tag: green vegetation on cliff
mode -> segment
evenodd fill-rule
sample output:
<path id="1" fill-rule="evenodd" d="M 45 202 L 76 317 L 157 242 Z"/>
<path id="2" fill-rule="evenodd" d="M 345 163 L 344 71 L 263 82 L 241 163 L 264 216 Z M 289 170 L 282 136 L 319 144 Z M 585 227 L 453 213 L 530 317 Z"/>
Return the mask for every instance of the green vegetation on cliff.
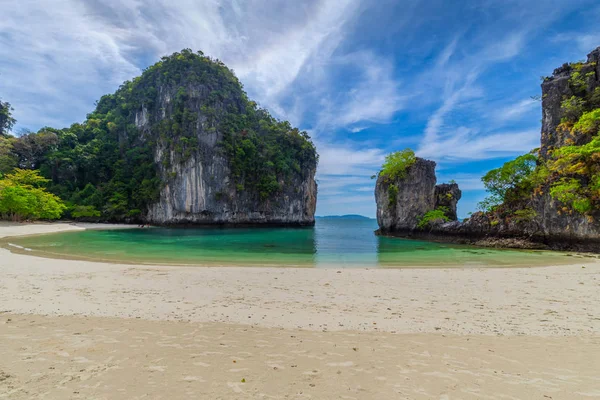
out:
<path id="1" fill-rule="evenodd" d="M 424 229 L 428 227 L 432 224 L 438 222 L 446 222 L 450 221 L 447 215 L 450 210 L 446 207 L 441 206 L 433 210 L 429 211 L 419 218 L 418 225 L 417 223 L 417 228 Z"/>
<path id="2" fill-rule="evenodd" d="M 291 127 L 289 123 L 278 121 L 247 98 L 241 84 L 232 72 L 220 61 L 186 49 L 167 57 L 145 70 L 141 76 L 122 84 L 114 94 L 103 96 L 83 123 L 76 123 L 65 129 L 42 128 L 38 133 L 28 133 L 18 137 L 0 135 L 0 173 L 10 173 L 17 168 L 37 170 L 48 180 L 48 190 L 63 199 L 67 205 L 65 216 L 73 218 L 115 220 L 141 220 L 149 206 L 157 201 L 162 187 L 175 176 L 174 172 L 162 173 L 193 158 L 196 163 L 205 156 L 200 136 L 215 134 L 220 140 L 219 149 L 228 161 L 237 191 L 249 191 L 263 202 L 278 192 L 290 174 L 300 174 L 307 169 L 316 167 L 317 157 L 315 148 L 307 134 Z M 14 124 L 8 103 L 0 103 L 0 133 L 4 134 Z"/>
<path id="3" fill-rule="evenodd" d="M 7 175 L 0 179 L 0 214 L 3 218 L 15 221 L 41 219 L 59 219 L 66 207 L 58 197 L 46 191 L 44 186 L 50 181 L 40 176 L 38 171 L 17 169 L 12 173 Z"/>
<path id="4" fill-rule="evenodd" d="M 600 209 L 600 88 L 596 82 L 595 62 L 566 64 L 559 69 L 559 73 L 569 72 L 568 90 L 570 94 L 564 96 L 560 105 L 561 120 L 555 132 L 547 132 L 546 135 L 562 138 L 558 147 L 548 147 L 546 157 L 536 156 L 533 152 L 506 163 L 501 167 L 487 173 L 482 179 L 486 188 L 491 195 L 480 204 L 481 209 L 487 212 L 494 212 L 499 216 L 530 220 L 536 216 L 530 205 L 535 198 L 547 193 L 560 204 L 558 212 L 570 214 L 577 213 L 592 218 L 595 211 Z"/>
<path id="5" fill-rule="evenodd" d="M 396 207 L 399 188 L 392 182 L 398 179 L 404 179 L 406 176 L 406 170 L 416 162 L 416 157 L 414 151 L 408 148 L 403 150 L 394 152 L 386 156 L 379 175 L 385 178 L 386 181 L 390 183 L 388 187 L 388 207 Z"/>
<path id="6" fill-rule="evenodd" d="M 531 195 L 531 192 L 537 183 L 534 172 L 536 168 L 538 158 L 531 153 L 518 157 L 514 160 L 507 162 L 502 166 L 496 169 L 490 171 L 482 178 L 482 182 L 490 195 L 479 204 L 480 209 L 490 212 L 504 204 L 513 204 L 517 203 Z"/>
<path id="7" fill-rule="evenodd" d="M 406 170 L 416 162 L 416 157 L 414 151 L 408 148 L 403 150 L 392 153 L 386 156 L 381 170 L 380 175 L 391 181 L 404 178 L 406 174 Z"/>

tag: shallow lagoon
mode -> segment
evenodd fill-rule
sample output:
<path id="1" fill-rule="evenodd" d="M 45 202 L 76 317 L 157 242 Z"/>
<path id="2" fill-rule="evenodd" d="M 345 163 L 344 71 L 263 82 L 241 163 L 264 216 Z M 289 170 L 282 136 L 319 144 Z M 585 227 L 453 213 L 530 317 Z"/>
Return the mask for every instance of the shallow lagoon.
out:
<path id="1" fill-rule="evenodd" d="M 320 218 L 314 228 L 160 228 L 109 230 L 91 230 L 16 238 L 7 241 L 30 250 L 29 254 L 54 257 L 150 264 L 160 264 L 226 266 L 293 266 L 327 268 L 377 267 L 430 267 L 443 266 L 476 267 L 528 266 L 566 264 L 576 262 L 573 257 L 562 253 L 513 250 L 502 250 L 375 236 L 373 232 L 378 227 L 375 220 L 353 220 Z"/>

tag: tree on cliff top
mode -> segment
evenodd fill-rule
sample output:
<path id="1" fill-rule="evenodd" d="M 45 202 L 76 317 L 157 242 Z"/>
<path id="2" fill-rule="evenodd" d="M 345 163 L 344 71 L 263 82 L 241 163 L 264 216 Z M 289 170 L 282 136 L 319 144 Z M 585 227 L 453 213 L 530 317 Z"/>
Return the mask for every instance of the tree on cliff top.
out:
<path id="1" fill-rule="evenodd" d="M 387 155 L 381 169 L 380 175 L 390 180 L 401 179 L 406 176 L 406 170 L 416 162 L 416 157 L 414 151 L 408 148 L 401 151 L 398 151 Z"/>
<path id="2" fill-rule="evenodd" d="M 4 102 L 0 100 L 0 136 L 4 136 L 8 134 L 14 125 L 16 121 L 12 116 L 12 110 L 13 110 L 9 102 Z"/>

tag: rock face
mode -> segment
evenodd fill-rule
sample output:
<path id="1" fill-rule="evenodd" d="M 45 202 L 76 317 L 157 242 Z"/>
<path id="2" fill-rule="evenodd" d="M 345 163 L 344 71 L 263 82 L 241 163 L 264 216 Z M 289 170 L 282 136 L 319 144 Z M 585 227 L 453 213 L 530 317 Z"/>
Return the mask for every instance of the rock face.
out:
<path id="1" fill-rule="evenodd" d="M 164 176 L 175 175 L 166 184 L 160 193 L 160 200 L 149 208 L 147 219 L 158 224 L 216 224 L 247 225 L 260 224 L 309 226 L 314 224 L 314 216 L 316 205 L 317 186 L 314 179 L 316 168 L 307 171 L 286 183 L 282 182 L 283 190 L 276 200 L 261 201 L 251 192 L 238 192 L 231 179 L 226 159 L 216 154 L 206 159 L 200 159 L 197 155 L 193 156 L 185 163 L 174 165 L 161 171 Z"/>
<path id="2" fill-rule="evenodd" d="M 163 186 L 157 201 L 149 206 L 145 220 L 157 224 L 218 224 L 247 225 L 262 224 L 287 225 L 313 225 L 317 194 L 317 185 L 314 179 L 317 165 L 316 154 L 294 161 L 295 169 L 286 174 L 279 174 L 274 177 L 279 187 L 274 194 L 265 195 L 257 184 L 250 187 L 247 178 L 233 176 L 231 156 L 224 150 L 225 131 L 223 123 L 232 116 L 245 113 L 249 104 L 236 79 L 231 89 L 222 88 L 236 77 L 219 76 L 208 80 L 205 75 L 210 72 L 184 68 L 175 82 L 163 82 L 159 79 L 148 79 L 153 90 L 143 89 L 153 97 L 147 98 L 135 114 L 135 125 L 142 136 L 154 142 L 154 157 Z M 228 133 L 237 136 L 229 143 L 244 143 L 250 133 L 241 130 Z M 256 146 L 252 143 L 233 150 L 247 153 Z M 270 121 L 271 117 L 265 114 L 264 119 Z"/>
<path id="3" fill-rule="evenodd" d="M 555 70 L 552 76 L 545 79 L 542 85 L 542 126 L 540 155 L 544 160 L 549 158 L 549 150 L 568 145 L 582 145 L 591 141 L 591 135 L 575 131 L 575 136 L 570 131 L 561 129 L 559 125 L 566 112 L 561 107 L 562 100 L 573 97 L 582 97 L 593 93 L 600 85 L 600 46 L 589 54 L 586 62 L 579 67 L 577 71 L 572 65 L 566 64 Z M 528 227 L 528 234 L 540 237 L 547 241 L 557 241 L 561 240 L 574 241 L 600 241 L 600 225 L 598 219 L 576 213 L 568 213 L 562 212 L 562 205 L 549 195 L 549 188 L 545 187 L 541 194 L 533 196 L 533 208 L 537 214 L 535 221 L 536 227 Z M 575 73 L 585 78 L 585 85 L 576 93 L 569 82 Z"/>
<path id="4" fill-rule="evenodd" d="M 406 183 L 397 183 L 400 192 L 397 197 L 406 201 L 416 201 L 417 206 L 397 204 L 387 208 L 385 194 L 387 187 L 378 179 L 377 190 L 378 219 L 382 233 L 408 235 L 423 238 L 498 247 L 543 248 L 600 252 L 600 209 L 594 209 L 584 214 L 568 208 L 550 195 L 551 183 L 561 176 L 551 176 L 519 204 L 502 205 L 501 211 L 488 213 L 477 212 L 463 222 L 455 221 L 431 224 L 427 229 L 415 229 L 415 220 L 426 210 L 443 206 L 449 208 L 452 218 L 456 219 L 456 203 L 461 198 L 457 185 L 440 185 L 435 188 L 435 205 L 430 198 L 435 182 L 432 163 L 420 160 L 418 169 L 428 172 L 410 173 Z M 572 124 L 566 128 L 561 123 L 565 118 L 572 121 L 569 108 L 564 106 L 566 101 L 576 105 L 584 99 L 600 105 L 600 59 L 600 47 L 589 54 L 586 63 L 566 64 L 555 70 L 552 76 L 544 79 L 542 86 L 542 119 L 541 142 L 539 162 L 544 165 L 553 161 L 552 150 L 565 146 L 579 146 L 589 143 L 593 138 L 593 133 L 577 131 Z M 582 114 L 580 110 L 575 120 Z"/>
<path id="5" fill-rule="evenodd" d="M 443 207 L 448 210 L 445 215 L 452 221 L 457 220 L 457 204 L 461 197 L 462 193 L 459 188 L 458 184 L 454 183 L 449 184 L 440 184 L 435 187 L 435 197 L 436 201 L 435 208 Z"/>
<path id="6" fill-rule="evenodd" d="M 456 221 L 456 206 L 461 194 L 457 184 L 448 184 L 436 185 L 435 162 L 423 159 L 418 157 L 415 163 L 406 169 L 406 175 L 402 178 L 391 180 L 379 174 L 376 185 L 375 194 L 377 206 L 377 219 L 381 233 L 394 233 L 411 232 L 416 229 L 420 219 L 424 214 L 441 206 L 448 207 L 447 217 Z"/>
<path id="7" fill-rule="evenodd" d="M 600 46 L 588 55 L 586 62 L 576 72 L 572 65 L 566 64 L 554 70 L 553 75 L 544 79 L 542 86 L 542 115 L 541 144 L 540 153 L 543 158 L 547 158 L 549 150 L 566 145 L 571 140 L 570 144 L 580 145 L 590 141 L 590 136 L 581 135 L 572 138 L 568 131 L 557 129 L 565 113 L 561 108 L 561 104 L 564 99 L 574 96 L 579 97 L 584 93 L 592 93 L 596 88 L 600 86 Z M 575 93 L 572 86 L 569 82 L 575 72 L 582 76 L 591 77 L 585 81 L 585 87 L 581 88 L 580 93 Z"/>

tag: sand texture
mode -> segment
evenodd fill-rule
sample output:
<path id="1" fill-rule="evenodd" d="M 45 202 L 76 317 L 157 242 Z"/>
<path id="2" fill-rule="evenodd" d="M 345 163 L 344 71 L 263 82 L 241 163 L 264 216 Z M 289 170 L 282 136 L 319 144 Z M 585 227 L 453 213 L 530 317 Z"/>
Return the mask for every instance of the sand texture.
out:
<path id="1" fill-rule="evenodd" d="M 445 336 L 433 334 L 401 334 L 303 331 L 260 328 L 238 325 L 185 323 L 108 318 L 17 316 L 5 314 L 0 316 L 0 398 L 23 399 L 355 399 L 586 399 L 600 396 L 600 338 L 578 337 L 559 338 L 470 336 Z"/>
<path id="2" fill-rule="evenodd" d="M 141 266 L 40 258 L 0 249 L 0 398 L 21 399 L 247 399 L 569 399 L 600 399 L 600 264 L 594 259 L 574 259 L 575 265 L 528 268 L 476 269 L 400 269 L 396 270 L 179 267 Z M 65 224 L 5 225 L 0 225 L 0 237 L 83 228 Z"/>

